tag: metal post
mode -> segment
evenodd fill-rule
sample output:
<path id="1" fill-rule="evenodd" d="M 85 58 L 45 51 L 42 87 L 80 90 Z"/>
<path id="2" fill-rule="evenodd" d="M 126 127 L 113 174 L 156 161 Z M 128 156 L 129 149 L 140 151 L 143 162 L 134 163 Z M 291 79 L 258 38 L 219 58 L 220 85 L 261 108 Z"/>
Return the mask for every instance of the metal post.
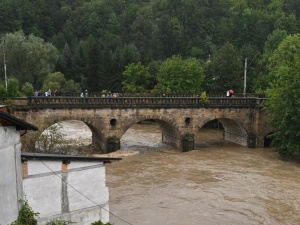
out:
<path id="1" fill-rule="evenodd" d="M 4 67 L 5 80 L 5 84 L 6 90 L 7 92 L 7 85 L 8 87 L 7 80 L 6 65 L 6 53 L 5 42 L 5 38 L 3 38 L 3 53 Z"/>
<path id="2" fill-rule="evenodd" d="M 245 98 L 246 95 L 246 85 L 247 71 L 247 58 L 245 58 L 245 62 L 244 75 L 244 91 L 243 94 Z"/>

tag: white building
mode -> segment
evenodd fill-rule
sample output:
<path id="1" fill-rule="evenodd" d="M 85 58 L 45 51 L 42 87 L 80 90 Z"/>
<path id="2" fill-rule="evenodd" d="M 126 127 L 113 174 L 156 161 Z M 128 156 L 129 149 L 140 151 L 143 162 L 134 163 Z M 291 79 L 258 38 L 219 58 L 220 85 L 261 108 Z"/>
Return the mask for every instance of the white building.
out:
<path id="1" fill-rule="evenodd" d="M 30 207 L 36 212 L 40 213 L 38 220 L 40 224 L 45 224 L 49 221 L 58 219 L 71 221 L 81 225 L 89 225 L 93 222 L 100 220 L 105 223 L 109 222 L 109 194 L 105 179 L 105 163 L 117 160 L 121 160 L 121 158 L 106 158 L 43 154 L 21 152 L 20 130 L 25 134 L 27 130 L 37 130 L 38 128 L 15 117 L 5 112 L 5 107 L 0 107 L 0 209 L 0 224 L 4 225 L 9 224 L 16 220 L 21 206 L 18 200 L 23 199 L 27 199 Z"/>

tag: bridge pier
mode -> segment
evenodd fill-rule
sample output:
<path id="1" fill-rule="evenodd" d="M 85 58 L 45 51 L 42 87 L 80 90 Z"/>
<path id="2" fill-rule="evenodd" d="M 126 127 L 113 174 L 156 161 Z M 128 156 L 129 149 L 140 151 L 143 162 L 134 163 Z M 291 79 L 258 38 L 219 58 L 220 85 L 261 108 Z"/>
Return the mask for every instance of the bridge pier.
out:
<path id="1" fill-rule="evenodd" d="M 181 141 L 181 148 L 182 152 L 186 152 L 189 151 L 194 150 L 194 135 L 192 133 L 188 133 L 184 135 Z"/>
<path id="2" fill-rule="evenodd" d="M 106 152 L 106 153 L 110 153 L 116 151 L 120 149 L 120 139 L 116 137 L 111 137 L 107 139 Z"/>

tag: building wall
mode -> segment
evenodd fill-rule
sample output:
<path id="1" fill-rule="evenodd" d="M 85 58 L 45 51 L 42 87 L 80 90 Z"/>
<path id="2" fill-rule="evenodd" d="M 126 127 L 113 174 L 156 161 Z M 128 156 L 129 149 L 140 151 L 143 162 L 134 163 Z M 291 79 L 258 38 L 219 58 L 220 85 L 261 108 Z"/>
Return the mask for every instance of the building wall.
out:
<path id="1" fill-rule="evenodd" d="M 20 205 L 18 202 L 18 200 L 22 199 L 22 187 L 21 164 L 21 158 L 20 154 L 21 150 L 20 136 L 19 132 L 17 132 L 15 127 L 5 126 L 7 127 L 0 127 L 0 224 L 4 225 L 9 224 L 16 220 L 18 215 Z"/>
<path id="2" fill-rule="evenodd" d="M 109 222 L 108 203 L 109 194 L 105 182 L 105 165 L 101 162 L 83 162 L 71 161 L 68 165 L 68 172 L 62 172 L 62 161 L 48 161 L 30 160 L 27 162 L 28 170 L 28 176 L 23 179 L 23 186 L 24 194 L 33 210 L 40 213 L 39 224 L 46 224 L 47 221 L 58 219 L 67 220 L 74 222 L 81 225 L 89 225 L 93 222 L 100 220 L 105 223 Z"/>

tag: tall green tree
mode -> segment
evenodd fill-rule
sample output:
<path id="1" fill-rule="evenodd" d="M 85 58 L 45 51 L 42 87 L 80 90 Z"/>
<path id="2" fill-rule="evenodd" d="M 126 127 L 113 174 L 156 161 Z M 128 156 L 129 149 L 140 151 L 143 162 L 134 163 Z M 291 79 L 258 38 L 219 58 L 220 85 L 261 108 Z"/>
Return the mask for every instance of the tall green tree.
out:
<path id="1" fill-rule="evenodd" d="M 277 49 L 270 58 L 269 63 L 270 77 L 272 77 L 270 87 L 267 91 L 268 100 L 267 101 L 266 109 L 269 115 L 270 123 L 275 130 L 274 134 L 272 135 L 273 139 L 272 143 L 276 151 L 278 151 L 281 156 L 286 157 L 294 157 L 300 154 L 300 113 L 300 72 L 300 34 L 295 35 L 290 35 L 284 39 Z"/>
<path id="2" fill-rule="evenodd" d="M 270 57 L 278 47 L 281 42 L 286 38 L 288 34 L 285 30 L 274 30 L 268 37 L 268 38 L 265 43 L 264 50 L 262 57 L 259 62 L 258 66 L 258 75 L 254 82 L 254 90 L 261 93 L 266 91 L 265 90 L 269 87 L 269 83 L 273 80 L 272 79 L 268 74 L 269 73 L 267 65 Z"/>
<path id="3" fill-rule="evenodd" d="M 151 82 L 151 75 L 149 72 L 149 68 L 145 67 L 139 62 L 140 63 L 134 64 L 130 64 L 126 67 L 124 73 L 123 71 L 124 81 L 122 82 L 123 86 L 122 91 L 126 93 L 145 93 L 150 91 L 153 87 L 152 88 L 148 87 Z"/>
<path id="4" fill-rule="evenodd" d="M 209 93 L 216 93 L 221 94 L 219 93 L 225 94 L 226 90 L 232 89 L 236 92 L 243 92 L 243 77 L 244 79 L 243 72 L 244 72 L 243 61 L 240 56 L 239 52 L 236 49 L 232 44 L 228 42 L 223 46 L 219 50 L 216 55 L 212 56 L 212 59 L 206 71 L 206 79 L 205 81 L 207 89 L 205 90 Z"/>
<path id="5" fill-rule="evenodd" d="M 57 59 L 58 55 L 57 49 L 51 44 L 44 41 L 44 40 L 33 35 L 26 36 L 22 31 L 6 34 L 4 38 L 1 41 L 1 45 L 5 47 L 0 48 L 1 56 L 0 54 L 1 62 L 0 60 L 1 71 L 3 67 L 3 51 L 7 52 L 6 53 L 6 60 L 7 76 L 13 76 L 19 80 L 21 86 L 26 82 L 30 82 L 33 85 L 35 89 L 40 89 L 44 80 L 48 74 L 54 71 L 54 66 Z"/>
<path id="6" fill-rule="evenodd" d="M 183 59 L 179 56 L 174 56 L 164 61 L 160 67 L 157 78 L 158 83 L 154 91 L 162 93 L 176 93 L 180 94 L 184 93 L 188 93 L 193 94 L 202 92 L 201 86 L 204 79 L 204 75 L 203 70 L 198 61 L 194 58 Z"/>

